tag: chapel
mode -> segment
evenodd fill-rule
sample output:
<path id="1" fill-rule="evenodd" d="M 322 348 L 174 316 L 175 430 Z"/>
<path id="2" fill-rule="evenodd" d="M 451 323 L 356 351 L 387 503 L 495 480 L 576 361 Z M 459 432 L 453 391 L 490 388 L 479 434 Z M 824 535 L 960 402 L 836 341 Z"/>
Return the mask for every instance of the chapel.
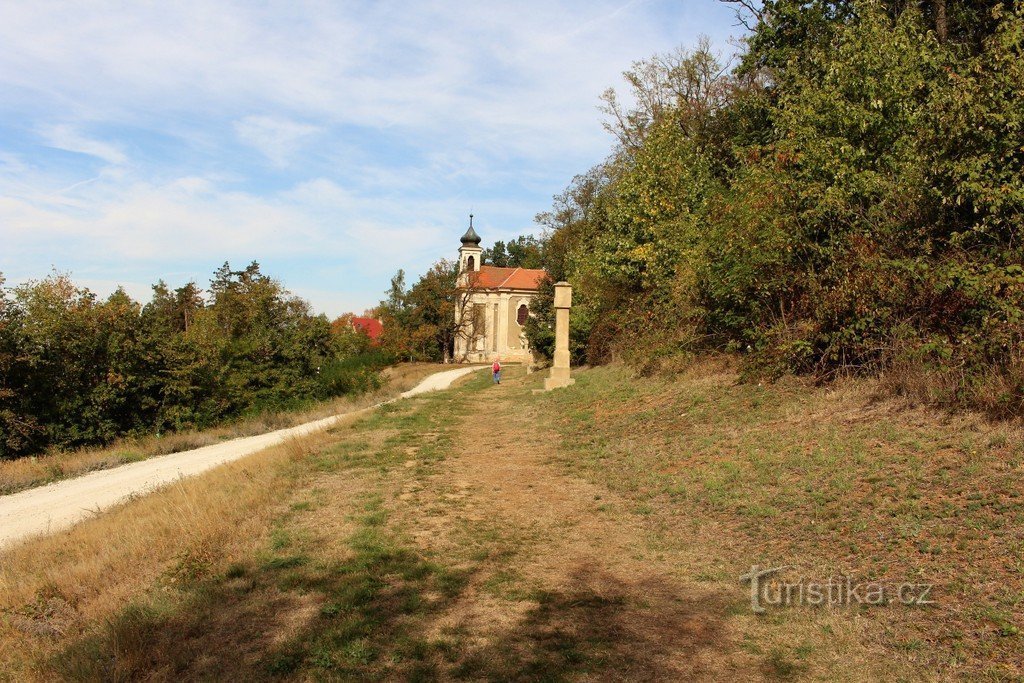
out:
<path id="1" fill-rule="evenodd" d="M 473 227 L 471 214 L 469 228 L 460 240 L 458 283 L 460 294 L 455 313 L 458 330 L 455 343 L 455 361 L 460 362 L 491 362 L 496 358 L 502 362 L 532 362 L 532 354 L 524 333 L 524 326 L 530 314 L 530 305 L 547 273 L 543 270 L 483 265 L 481 239 Z"/>

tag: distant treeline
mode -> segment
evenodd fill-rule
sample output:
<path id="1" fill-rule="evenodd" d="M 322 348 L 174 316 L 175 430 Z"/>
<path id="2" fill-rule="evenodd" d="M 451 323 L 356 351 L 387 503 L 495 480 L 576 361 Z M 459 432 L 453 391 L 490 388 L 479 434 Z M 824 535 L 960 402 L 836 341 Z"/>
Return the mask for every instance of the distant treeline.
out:
<path id="1" fill-rule="evenodd" d="M 119 436 L 203 428 L 240 416 L 293 407 L 314 400 L 365 390 L 379 383 L 379 370 L 390 360 L 371 346 L 368 338 L 340 320 L 333 325 L 323 315 L 313 315 L 307 303 L 289 293 L 253 263 L 242 271 L 231 270 L 228 264 L 216 271 L 206 294 L 192 283 L 173 290 L 161 282 L 153 287 L 153 299 L 143 306 L 119 289 L 103 301 L 62 274 L 9 289 L 0 287 L 0 458 L 17 457 L 54 447 L 65 448 L 107 443 Z"/>
<path id="2" fill-rule="evenodd" d="M 774 0 L 736 3 L 751 29 L 743 54 L 728 66 L 704 44 L 634 64 L 625 75 L 632 93 L 629 107 L 610 89 L 603 97 L 607 126 L 619 141 L 607 161 L 577 177 L 539 221 L 550 230 L 542 251 L 551 276 L 576 284 L 572 324 L 578 359 L 596 363 L 618 356 L 648 370 L 677 365 L 679 358 L 710 349 L 741 353 L 748 373 L 764 376 L 796 371 L 826 378 L 848 373 L 881 374 L 892 389 L 938 403 L 979 406 L 1000 414 L 1024 413 L 1024 267 L 1024 4 L 1012 1 L 940 0 Z M 550 335 L 540 301 L 530 335 L 542 350 Z"/>

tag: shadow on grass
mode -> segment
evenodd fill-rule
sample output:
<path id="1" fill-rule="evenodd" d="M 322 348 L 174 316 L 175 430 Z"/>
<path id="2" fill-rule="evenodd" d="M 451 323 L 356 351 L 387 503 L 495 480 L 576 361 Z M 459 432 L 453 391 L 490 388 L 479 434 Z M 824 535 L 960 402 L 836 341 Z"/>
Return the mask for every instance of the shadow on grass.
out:
<path id="1" fill-rule="evenodd" d="M 444 609 L 464 591 L 468 573 L 449 570 L 396 543 L 383 527 L 385 516 L 376 500 L 367 505 L 361 526 L 348 540 L 350 555 L 343 561 L 326 562 L 286 552 L 287 548 L 231 566 L 224 574 L 191 583 L 180 590 L 171 590 L 143 605 L 130 606 L 91 635 L 72 644 L 46 664 L 51 673 L 62 680 L 184 680 L 233 678 L 256 680 L 312 675 L 318 678 L 374 678 L 417 675 L 432 648 L 418 637 L 418 624 Z"/>
<path id="2" fill-rule="evenodd" d="M 540 592 L 536 597 L 538 604 L 484 647 L 470 653 L 450 672 L 456 677 L 477 680 L 557 681 L 577 678 L 629 680 L 681 680 L 702 673 L 703 652 L 726 647 L 722 626 L 729 605 L 714 597 L 689 598 L 679 594 L 677 587 L 656 576 L 627 583 L 593 566 L 581 566 L 573 571 L 564 590 Z"/>
<path id="3" fill-rule="evenodd" d="M 700 667 L 728 647 L 722 626 L 730 607 L 715 595 L 686 596 L 669 580 L 657 577 L 623 580 L 602 570 L 598 564 L 569 565 L 556 588 L 518 594 L 511 600 L 484 599 L 478 591 L 497 568 L 482 560 L 476 565 L 452 567 L 430 558 L 389 532 L 380 498 L 369 497 L 340 559 L 322 559 L 314 549 L 294 545 L 284 533 L 268 549 L 212 577 L 199 570 L 166 586 L 145 603 L 131 606 L 40 665 L 47 677 L 63 680 L 438 680 L 568 680 L 572 679 L 669 680 L 707 675 Z M 377 420 L 397 431 L 394 440 L 436 429 L 425 410 L 402 412 L 397 406 L 368 420 L 370 430 Z M 393 465 L 403 456 L 398 448 L 389 460 L 363 451 L 337 453 L 347 467 Z M 421 460 L 430 449 L 425 444 L 419 453 Z"/>
<path id="4" fill-rule="evenodd" d="M 699 662 L 715 661 L 714 649 L 726 647 L 721 625 L 728 606 L 714 600 L 681 598 L 670 585 L 654 579 L 627 584 L 596 569 L 576 569 L 564 590 L 539 592 L 532 596 L 535 605 L 503 628 L 452 625 L 451 615 L 473 600 L 470 571 L 449 571 L 388 540 L 376 527 L 366 527 L 351 539 L 355 554 L 348 562 L 321 566 L 301 556 L 277 556 L 252 567 L 235 566 L 223 576 L 192 588 L 186 601 L 173 608 L 131 607 L 105 626 L 100 634 L 79 641 L 49 663 L 52 673 L 66 680 L 185 680 L 234 678 L 242 680 L 300 679 L 339 680 L 568 680 L 582 676 L 592 679 L 661 680 L 707 675 Z M 448 627 L 436 628 L 443 614 Z"/>

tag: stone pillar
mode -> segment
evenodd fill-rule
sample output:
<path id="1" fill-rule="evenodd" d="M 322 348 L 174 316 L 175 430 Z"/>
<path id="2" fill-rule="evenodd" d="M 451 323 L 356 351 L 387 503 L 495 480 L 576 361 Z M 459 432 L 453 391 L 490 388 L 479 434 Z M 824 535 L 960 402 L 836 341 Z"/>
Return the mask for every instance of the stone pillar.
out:
<path id="1" fill-rule="evenodd" d="M 560 282 L 555 284 L 554 304 L 556 317 L 555 334 L 555 347 L 553 363 L 549 377 L 545 379 L 544 385 L 545 391 L 574 384 L 574 379 L 570 377 L 569 330 L 569 316 L 572 293 L 571 286 L 566 282 Z"/>

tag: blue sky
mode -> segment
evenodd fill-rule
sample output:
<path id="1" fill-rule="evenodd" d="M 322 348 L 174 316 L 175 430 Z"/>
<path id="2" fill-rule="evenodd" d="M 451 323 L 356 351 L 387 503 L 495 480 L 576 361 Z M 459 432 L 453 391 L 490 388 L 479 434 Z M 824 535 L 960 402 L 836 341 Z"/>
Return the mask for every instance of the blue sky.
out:
<path id="1" fill-rule="evenodd" d="M 376 305 L 398 267 L 414 278 L 440 257 L 453 258 L 471 209 L 485 244 L 540 230 L 531 221 L 570 180 L 606 156 L 613 141 L 601 128 L 598 96 L 608 87 L 623 88 L 621 74 L 633 61 L 695 42 L 704 33 L 724 56 L 732 52 L 728 37 L 739 34 L 731 7 L 712 0 L 466 3 L 444 2 L 236 2 L 177 0 L 171 3 L 43 2 L 0 3 L 0 269 L 9 284 L 46 276 L 53 268 L 71 273 L 75 281 L 105 295 L 120 283 L 135 297 L 147 301 L 151 284 L 161 278 L 176 287 L 192 279 L 205 286 L 213 270 L 226 260 L 239 267 L 257 259 L 265 271 L 329 316 Z"/>

